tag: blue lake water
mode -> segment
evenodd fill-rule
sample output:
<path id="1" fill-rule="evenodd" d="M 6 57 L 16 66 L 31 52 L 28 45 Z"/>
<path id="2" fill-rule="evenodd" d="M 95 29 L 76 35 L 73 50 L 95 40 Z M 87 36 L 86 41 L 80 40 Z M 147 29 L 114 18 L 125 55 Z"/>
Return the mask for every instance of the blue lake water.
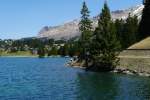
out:
<path id="1" fill-rule="evenodd" d="M 122 75 L 110 73 L 101 73 L 87 72 L 83 70 L 69 67 L 67 67 L 63 64 L 65 64 L 69 58 L 47 58 L 43 59 L 33 58 L 7 58 L 4 57 L 0 58 L 0 100 L 150 100 L 150 78 L 135 76 Z"/>

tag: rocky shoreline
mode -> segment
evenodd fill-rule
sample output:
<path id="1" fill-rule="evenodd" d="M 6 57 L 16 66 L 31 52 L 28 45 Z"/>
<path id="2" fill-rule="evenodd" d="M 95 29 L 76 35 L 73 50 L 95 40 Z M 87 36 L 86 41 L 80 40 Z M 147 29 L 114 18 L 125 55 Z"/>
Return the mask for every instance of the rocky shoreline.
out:
<path id="1" fill-rule="evenodd" d="M 150 73 L 146 72 L 139 72 L 135 70 L 125 69 L 121 69 L 117 68 L 112 71 L 111 72 L 123 74 L 132 75 L 136 75 L 141 76 L 150 77 Z"/>
<path id="2" fill-rule="evenodd" d="M 87 68 L 83 67 L 83 63 L 80 63 L 76 60 L 78 59 L 70 59 L 70 61 L 69 61 L 65 64 L 66 66 L 76 68 L 85 69 Z"/>
<path id="3" fill-rule="evenodd" d="M 149 77 L 150 79 L 150 73 L 148 72 L 142 71 L 132 70 L 127 68 L 123 68 L 123 67 L 118 66 L 112 71 L 110 72 L 114 73 L 123 74 L 132 75 L 136 75 L 140 76 Z M 86 68 L 81 66 L 84 64 L 80 63 L 75 62 L 77 61 L 73 61 L 69 60 L 71 61 L 66 64 L 66 65 L 70 67 L 84 69 L 85 71 Z"/>

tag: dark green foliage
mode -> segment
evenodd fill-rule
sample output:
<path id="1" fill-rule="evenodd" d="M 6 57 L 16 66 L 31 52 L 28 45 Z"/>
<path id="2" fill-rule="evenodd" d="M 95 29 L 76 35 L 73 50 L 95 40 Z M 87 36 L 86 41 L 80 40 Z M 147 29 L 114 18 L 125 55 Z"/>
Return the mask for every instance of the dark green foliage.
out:
<path id="1" fill-rule="evenodd" d="M 140 39 L 142 39 L 146 37 L 150 36 L 150 1 L 148 0 L 144 0 L 145 2 L 144 1 L 145 6 L 143 10 L 142 18 L 140 24 L 139 29 Z"/>
<path id="2" fill-rule="evenodd" d="M 95 31 L 94 34 L 94 36 L 92 40 L 91 49 L 91 57 L 93 62 L 93 66 L 91 68 L 98 71 L 108 71 L 113 69 L 118 63 L 118 57 L 117 59 L 118 52 L 120 48 L 120 44 L 118 40 L 117 39 L 115 26 L 113 22 L 111 20 L 110 10 L 109 9 L 106 3 L 105 2 L 104 7 L 102 10 L 102 14 L 101 12 L 100 17 L 98 21 L 98 26 Z"/>
<path id="3" fill-rule="evenodd" d="M 117 19 L 115 22 L 116 31 L 118 40 L 120 41 L 121 46 L 122 50 L 126 49 L 130 46 L 139 41 L 138 26 L 139 26 L 138 21 L 138 20 L 137 16 L 135 16 L 131 17 L 129 13 L 129 16 L 128 17 L 124 22 L 121 18 L 121 20 Z"/>
<path id="4" fill-rule="evenodd" d="M 90 13 L 85 2 L 83 2 L 83 7 L 81 11 L 81 16 L 82 14 L 81 20 L 79 24 L 79 28 L 81 33 L 81 36 L 79 40 L 79 43 L 81 47 L 80 50 L 81 54 L 80 52 L 81 55 L 80 56 L 81 59 L 85 59 L 86 52 L 88 52 L 90 48 L 90 44 L 91 40 L 90 42 L 91 39 L 90 39 L 92 36 L 92 23 L 90 19 L 88 18 L 90 17 L 89 13 Z"/>
<path id="5" fill-rule="evenodd" d="M 3 51 L 1 49 L 0 52 L 0 56 L 1 56 Z"/>
<path id="6" fill-rule="evenodd" d="M 64 56 L 68 56 L 69 52 L 68 54 L 69 48 L 67 43 L 63 46 L 61 46 L 58 52 L 59 55 Z"/>
<path id="7" fill-rule="evenodd" d="M 73 41 L 69 40 L 69 41 L 65 43 L 65 45 L 60 47 L 58 51 L 58 54 L 62 56 L 68 56 L 72 57 L 75 56 L 79 56 L 80 54 L 80 47 L 78 42 L 77 41 Z"/>
<path id="8" fill-rule="evenodd" d="M 18 51 L 17 48 L 13 47 L 12 47 L 9 52 L 12 53 L 14 53 Z"/>
<path id="9" fill-rule="evenodd" d="M 71 57 L 75 56 L 79 56 L 80 54 L 80 48 L 81 48 L 78 42 L 72 42 L 74 43 L 70 43 L 69 46 L 69 56 Z"/>
<path id="10" fill-rule="evenodd" d="M 116 31 L 117 37 L 120 42 L 121 46 L 121 48 L 125 48 L 125 40 L 124 42 L 125 38 L 124 29 L 125 21 L 121 19 L 122 20 L 117 19 L 115 22 Z"/>
<path id="11" fill-rule="evenodd" d="M 124 31 L 123 35 L 124 34 L 123 36 L 124 40 L 123 38 L 124 42 L 124 47 L 126 48 L 132 45 L 137 42 L 138 38 L 138 21 L 137 16 L 133 16 L 132 18 L 129 14 L 129 16 L 126 20 L 125 26 L 123 27 L 125 28 Z"/>
<path id="12" fill-rule="evenodd" d="M 68 55 L 71 57 L 75 56 L 76 49 L 74 45 L 76 44 L 70 44 L 69 47 L 68 51 Z"/>
<path id="13" fill-rule="evenodd" d="M 45 57 L 45 51 L 43 47 L 39 48 L 38 47 L 38 52 L 39 58 L 41 58 Z"/>
<path id="14" fill-rule="evenodd" d="M 48 51 L 48 56 L 54 56 L 58 55 L 58 50 L 56 46 L 53 46 L 49 52 Z"/>

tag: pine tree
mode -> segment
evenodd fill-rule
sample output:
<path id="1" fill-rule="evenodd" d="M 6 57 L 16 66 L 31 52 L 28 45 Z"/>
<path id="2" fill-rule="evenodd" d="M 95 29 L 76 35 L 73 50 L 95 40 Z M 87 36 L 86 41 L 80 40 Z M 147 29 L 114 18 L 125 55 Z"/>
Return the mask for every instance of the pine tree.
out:
<path id="1" fill-rule="evenodd" d="M 65 45 L 59 48 L 58 52 L 62 57 L 63 55 L 63 57 L 68 55 L 69 53 L 69 47 L 67 43 Z"/>
<path id="2" fill-rule="evenodd" d="M 124 43 L 125 45 L 124 36 L 123 32 L 124 34 L 124 29 L 125 21 L 121 19 L 119 20 L 118 18 L 116 21 L 115 19 L 115 24 L 117 37 L 121 45 L 121 48 L 124 49 Z"/>
<path id="3" fill-rule="evenodd" d="M 122 50 L 123 50 L 127 48 L 139 40 L 138 37 L 139 39 L 138 29 L 139 23 L 138 25 L 138 20 L 137 16 L 131 16 L 129 13 L 128 19 L 127 17 L 126 21 L 124 21 L 121 19 L 122 20 L 117 19 L 115 22 L 116 31 L 118 40 L 120 41 L 121 46 Z"/>
<path id="4" fill-rule="evenodd" d="M 58 51 L 57 46 L 53 46 L 50 51 L 49 50 L 48 56 L 54 56 L 58 55 Z"/>
<path id="5" fill-rule="evenodd" d="M 120 47 L 120 44 L 118 40 L 117 39 L 115 25 L 111 20 L 110 10 L 109 9 L 107 5 L 107 2 L 106 4 L 105 2 L 104 7 L 102 10 L 102 14 L 101 12 L 100 17 L 98 21 L 98 26 L 95 31 L 94 34 L 93 40 L 91 46 L 91 52 L 93 64 L 94 65 L 90 68 L 95 70 L 98 71 L 109 71 L 113 69 L 118 63 L 118 57 L 117 59 L 118 53 L 118 51 Z"/>
<path id="6" fill-rule="evenodd" d="M 150 23 L 150 1 L 148 0 L 144 0 L 144 2 L 145 8 L 144 6 L 142 17 L 139 28 L 140 39 L 142 39 L 146 37 L 150 36 L 150 27 L 149 29 Z"/>
<path id="7" fill-rule="evenodd" d="M 45 51 L 43 47 L 41 47 L 38 49 L 38 54 L 40 59 L 41 58 L 45 57 Z"/>
<path id="8" fill-rule="evenodd" d="M 138 31 L 138 21 L 137 16 L 135 16 L 131 17 L 130 13 L 128 17 L 126 20 L 125 26 L 123 27 L 125 27 L 124 31 L 123 35 L 124 33 L 123 37 L 124 35 L 123 40 L 125 44 L 124 43 L 124 47 L 127 48 L 136 42 L 137 42 L 138 38 L 137 40 L 138 34 L 137 35 Z"/>
<path id="9" fill-rule="evenodd" d="M 89 51 L 90 47 L 89 49 L 90 45 L 90 39 L 92 35 L 92 23 L 89 17 L 90 17 L 89 13 L 90 13 L 87 6 L 85 2 L 83 2 L 83 7 L 81 11 L 81 16 L 82 14 L 81 20 L 79 24 L 79 29 L 81 33 L 81 37 L 80 38 L 79 43 L 81 46 L 80 50 L 81 49 L 80 53 L 81 51 L 80 59 L 85 59 L 86 55 L 86 53 Z"/>
<path id="10" fill-rule="evenodd" d="M 79 56 L 80 54 L 80 50 L 79 49 L 81 48 L 78 42 L 76 41 L 72 43 L 71 42 L 69 49 L 69 56 L 71 57 L 75 56 Z"/>

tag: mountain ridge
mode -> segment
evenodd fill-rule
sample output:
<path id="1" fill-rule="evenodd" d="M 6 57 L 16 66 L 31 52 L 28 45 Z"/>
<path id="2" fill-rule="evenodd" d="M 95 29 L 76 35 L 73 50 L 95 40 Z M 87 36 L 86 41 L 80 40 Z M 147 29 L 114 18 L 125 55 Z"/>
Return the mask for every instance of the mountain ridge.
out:
<path id="1" fill-rule="evenodd" d="M 79 28 L 78 26 L 80 19 L 75 19 L 75 20 L 62 24 L 63 25 L 53 26 L 54 27 L 50 26 L 50 27 L 48 26 L 43 27 L 38 34 L 38 36 L 36 37 L 41 38 L 51 38 L 57 40 L 62 39 L 66 40 L 71 39 L 71 38 L 80 36 Z M 132 16 L 136 15 L 138 18 L 139 19 L 141 18 L 143 7 L 144 9 L 144 5 L 137 5 L 137 6 L 129 8 L 129 9 L 122 10 L 118 10 L 114 11 L 111 12 L 112 20 L 121 19 L 125 20 L 128 16 L 130 14 Z M 92 23 L 94 28 L 97 26 L 98 18 L 98 16 L 96 16 L 90 19 L 94 22 Z"/>

